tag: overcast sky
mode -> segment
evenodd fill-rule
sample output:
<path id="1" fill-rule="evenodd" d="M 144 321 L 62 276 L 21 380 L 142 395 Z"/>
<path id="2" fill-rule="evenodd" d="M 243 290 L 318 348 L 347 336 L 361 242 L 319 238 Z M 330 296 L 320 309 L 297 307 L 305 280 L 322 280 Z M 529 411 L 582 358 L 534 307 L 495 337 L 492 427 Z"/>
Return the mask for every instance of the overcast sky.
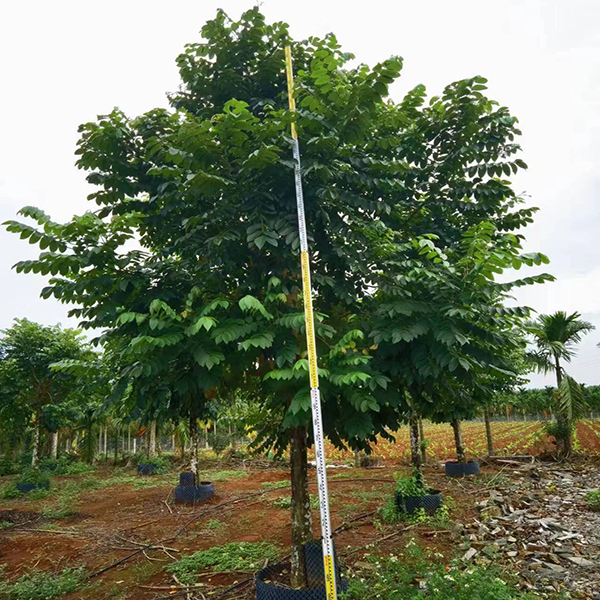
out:
<path id="1" fill-rule="evenodd" d="M 516 190 L 528 194 L 531 204 L 541 208 L 534 225 L 527 230 L 527 249 L 548 253 L 557 282 L 523 291 L 517 299 L 541 312 L 578 311 L 599 328 L 586 338 L 568 371 L 581 382 L 600 385 L 600 257 L 600 170 L 600 3 L 593 0 L 508 0 L 494 2 L 477 0 L 414 0 L 410 2 L 329 0 L 293 2 L 266 0 L 261 6 L 269 21 L 286 20 L 295 38 L 334 32 L 345 49 L 370 65 L 397 53 L 405 58 L 402 79 L 391 90 L 395 100 L 420 82 L 434 95 L 451 81 L 479 74 L 488 78 L 490 95 L 509 108 L 521 120 L 523 156 L 530 169 L 517 177 Z M 165 93 L 178 87 L 178 74 L 174 60 L 185 43 L 198 40 L 200 27 L 221 7 L 234 18 L 254 3 L 234 0 L 165 0 L 37 1 L 4 3 L 0 16 L 0 221 L 11 219 L 22 205 L 36 205 L 60 221 L 94 207 L 84 199 L 91 189 L 73 163 L 78 125 L 118 106 L 131 117 L 166 103 Z M 44 277 L 18 274 L 10 270 L 15 261 L 35 257 L 36 249 L 4 230 L 0 231 L 0 329 L 10 325 L 14 317 L 26 317 L 47 324 L 77 324 L 66 317 L 67 308 L 54 301 L 38 298 Z M 532 382 L 539 385 L 549 380 L 534 375 Z"/>

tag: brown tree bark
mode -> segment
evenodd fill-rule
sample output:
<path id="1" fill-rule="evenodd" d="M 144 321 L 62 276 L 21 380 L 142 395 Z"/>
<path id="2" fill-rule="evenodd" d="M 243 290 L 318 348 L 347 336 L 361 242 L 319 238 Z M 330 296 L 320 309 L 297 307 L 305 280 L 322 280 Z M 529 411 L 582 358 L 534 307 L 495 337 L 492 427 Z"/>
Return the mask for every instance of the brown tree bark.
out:
<path id="1" fill-rule="evenodd" d="M 51 439 L 51 453 L 50 451 L 51 459 L 52 457 L 55 461 L 58 457 L 58 438 L 59 436 L 58 431 L 54 431 L 56 432 L 52 432 Z"/>
<path id="2" fill-rule="evenodd" d="M 409 426 L 411 457 L 411 461 L 415 470 L 420 472 L 422 467 L 421 456 L 419 444 L 419 430 L 417 417 L 414 414 L 410 419 Z"/>
<path id="3" fill-rule="evenodd" d="M 462 463 L 466 462 L 466 456 L 463 443 L 462 436 L 461 421 L 457 419 L 454 419 L 451 424 L 454 432 L 455 444 L 456 447 L 457 461 Z"/>
<path id="4" fill-rule="evenodd" d="M 190 469 L 194 475 L 194 484 L 197 485 L 198 481 L 198 446 L 199 444 L 197 419 L 195 415 L 190 415 L 189 427 L 190 433 Z"/>
<path id="5" fill-rule="evenodd" d="M 296 588 L 303 588 L 307 586 L 307 577 L 304 553 L 304 544 L 313 539 L 309 492 L 308 487 L 307 458 L 307 433 L 305 427 L 295 427 L 290 429 L 291 498 L 291 526 L 292 532 L 291 577 L 291 587 Z"/>
<path id="6" fill-rule="evenodd" d="M 41 409 L 37 408 L 35 412 L 34 431 L 32 447 L 32 469 L 39 469 L 40 463 L 40 458 L 39 454 L 41 434 Z"/>
<path id="7" fill-rule="evenodd" d="M 484 409 L 484 416 L 488 453 L 489 457 L 494 455 L 494 450 L 492 433 L 491 426 L 489 411 L 488 409 Z"/>
<path id="8" fill-rule="evenodd" d="M 150 425 L 149 438 L 148 454 L 150 458 L 154 458 L 156 455 L 156 435 L 157 425 L 156 420 L 153 420 Z"/>
<path id="9" fill-rule="evenodd" d="M 426 465 L 426 451 L 424 431 L 423 422 L 421 417 L 418 418 L 419 438 L 419 444 L 421 455 L 421 461 L 422 465 Z"/>

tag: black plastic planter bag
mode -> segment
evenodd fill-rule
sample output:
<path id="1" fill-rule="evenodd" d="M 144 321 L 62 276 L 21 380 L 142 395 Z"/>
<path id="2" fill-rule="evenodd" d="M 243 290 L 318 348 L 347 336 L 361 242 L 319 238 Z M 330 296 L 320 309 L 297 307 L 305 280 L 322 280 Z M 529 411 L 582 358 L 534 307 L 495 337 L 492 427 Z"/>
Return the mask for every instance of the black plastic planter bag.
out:
<path id="1" fill-rule="evenodd" d="M 427 515 L 433 515 L 443 504 L 443 495 L 437 490 L 429 490 L 429 494 L 422 496 L 404 496 L 398 493 L 395 494 L 395 499 L 398 512 L 410 515 L 414 514 L 418 510 L 423 509 Z"/>
<path id="2" fill-rule="evenodd" d="M 193 485 L 195 477 L 193 473 L 180 473 L 180 484 L 175 487 L 174 494 L 175 502 L 185 504 L 196 504 L 208 500 L 214 496 L 214 482 L 200 482 L 199 485 Z"/>
<path id="3" fill-rule="evenodd" d="M 289 589 L 289 580 L 283 584 L 278 583 L 282 578 L 281 572 L 282 565 L 274 565 L 261 570 L 256 577 L 256 600 L 327 600 L 324 582 L 324 571 L 322 545 L 319 540 L 305 545 L 305 559 L 308 587 L 304 589 Z M 341 578 L 341 572 L 334 550 L 334 557 L 337 587 L 338 592 L 347 590 L 347 582 Z"/>
<path id="4" fill-rule="evenodd" d="M 447 476 L 452 477 L 460 477 L 480 474 L 480 467 L 478 462 L 474 461 L 465 462 L 465 463 L 451 461 L 445 463 L 445 472 Z"/>
<path id="5" fill-rule="evenodd" d="M 154 474 L 156 469 L 157 469 L 157 465 L 150 463 L 146 464 L 138 464 L 137 469 L 139 475 L 152 475 Z"/>

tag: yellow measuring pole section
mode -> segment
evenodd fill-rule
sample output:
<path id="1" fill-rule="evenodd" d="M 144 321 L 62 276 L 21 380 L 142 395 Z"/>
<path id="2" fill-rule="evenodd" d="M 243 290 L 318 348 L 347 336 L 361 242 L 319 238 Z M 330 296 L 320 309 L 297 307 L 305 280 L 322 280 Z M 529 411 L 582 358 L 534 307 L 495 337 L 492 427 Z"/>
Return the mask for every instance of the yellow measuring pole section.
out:
<path id="1" fill-rule="evenodd" d="M 300 155 L 298 139 L 295 124 L 291 123 L 291 133 L 293 144 L 294 170 L 299 230 L 305 321 L 309 367 L 309 376 L 311 391 L 311 401 L 318 487 L 320 510 L 325 581 L 326 594 L 327 600 L 337 600 L 337 595 L 333 549 L 333 543 L 328 498 L 328 493 L 324 449 L 324 441 L 318 380 L 317 359 L 316 352 L 310 271 L 301 174 Z M 291 53 L 291 46 L 285 46 L 285 52 L 289 107 L 291 111 L 295 111 L 295 102 L 293 94 L 293 77 Z"/>

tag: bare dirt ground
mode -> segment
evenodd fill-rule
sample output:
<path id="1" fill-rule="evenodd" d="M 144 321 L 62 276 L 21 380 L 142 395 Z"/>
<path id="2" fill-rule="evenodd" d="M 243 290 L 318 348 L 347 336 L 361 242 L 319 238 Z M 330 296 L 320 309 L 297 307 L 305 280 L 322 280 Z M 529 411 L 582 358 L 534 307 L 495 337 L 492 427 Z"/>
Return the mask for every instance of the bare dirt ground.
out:
<path id="1" fill-rule="evenodd" d="M 53 572 L 82 566 L 89 576 L 117 562 L 123 562 L 92 578 L 78 591 L 64 597 L 68 600 L 152 600 L 170 597 L 186 597 L 164 567 L 186 554 L 231 542 L 271 542 L 280 546 L 282 557 L 290 550 L 289 511 L 275 506 L 274 499 L 289 497 L 289 488 L 270 489 L 264 483 L 290 480 L 288 470 L 259 463 L 222 464 L 212 461 L 204 464 L 206 479 L 215 478 L 216 496 L 209 502 L 193 507 L 173 505 L 173 488 L 177 481 L 177 473 L 156 477 L 135 477 L 132 469 L 116 473 L 109 467 L 99 467 L 94 473 L 54 478 L 52 494 L 43 500 L 0 500 L 0 521 L 14 525 L 0 530 L 0 561 L 11 580 L 33 568 Z M 388 460 L 372 469 L 339 468 L 329 470 L 331 509 L 338 555 L 349 568 L 360 562 L 365 552 L 401 552 L 411 537 L 436 552 L 437 560 L 445 564 L 457 555 L 477 564 L 497 563 L 509 573 L 519 575 L 522 587 L 542 594 L 567 589 L 577 598 L 600 599 L 600 513 L 590 512 L 582 498 L 588 490 L 600 487 L 600 459 L 587 455 L 566 464 L 551 462 L 520 463 L 508 461 L 483 464 L 481 477 L 457 480 L 445 477 L 441 463 L 432 458 L 424 473 L 429 486 L 443 491 L 450 507 L 450 522 L 382 524 L 378 515 L 362 516 L 381 507 L 393 493 L 394 474 L 411 472 L 406 464 Z M 253 598 L 252 582 L 223 595 L 219 593 L 253 575 L 238 572 L 203 576 L 201 590 L 208 598 Z M 587 424 L 577 432 L 580 444 L 596 432 Z M 311 492 L 316 494 L 315 471 L 310 470 Z M 318 536 L 318 509 L 313 510 L 314 532 Z M 102 482 L 102 488 L 85 484 L 90 480 Z M 148 543 L 157 545 L 141 551 Z"/>

